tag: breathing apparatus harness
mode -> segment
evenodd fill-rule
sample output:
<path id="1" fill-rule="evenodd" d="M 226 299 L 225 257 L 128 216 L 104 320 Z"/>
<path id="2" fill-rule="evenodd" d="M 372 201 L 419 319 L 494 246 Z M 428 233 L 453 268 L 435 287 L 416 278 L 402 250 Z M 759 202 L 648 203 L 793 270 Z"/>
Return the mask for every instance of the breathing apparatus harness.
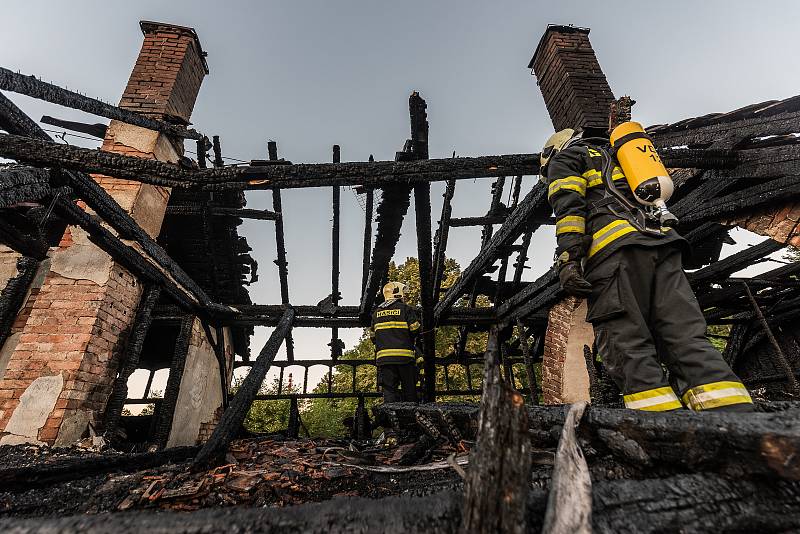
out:
<path id="1" fill-rule="evenodd" d="M 593 215 L 599 212 L 601 208 L 606 208 L 614 215 L 628 222 L 641 233 L 656 237 L 663 237 L 662 227 L 675 225 L 677 220 L 666 208 L 663 204 L 657 205 L 653 204 L 649 205 L 633 201 L 623 194 L 615 185 L 613 179 L 613 169 L 617 163 L 617 151 L 629 141 L 642 138 L 649 140 L 645 133 L 633 132 L 619 138 L 615 148 L 611 147 L 608 139 L 600 137 L 592 137 L 584 138 L 582 131 L 577 131 L 559 148 L 547 154 L 548 161 L 557 152 L 572 146 L 594 147 L 600 154 L 602 159 L 601 176 L 605 187 L 603 199 L 595 202 L 590 206 L 589 215 Z M 661 194 L 657 183 L 652 191 L 645 188 L 645 192 L 657 197 Z"/>
<path id="2" fill-rule="evenodd" d="M 592 204 L 589 211 L 590 216 L 599 212 L 601 208 L 606 208 L 614 215 L 628 222 L 641 233 L 653 236 L 660 237 L 664 235 L 661 230 L 662 225 L 655 207 L 643 205 L 637 202 L 632 201 L 617 188 L 613 180 L 613 171 L 616 161 L 616 150 L 608 148 L 608 140 L 601 138 L 588 138 L 582 140 L 587 147 L 591 143 L 600 154 L 602 159 L 601 176 L 605 187 L 604 198 Z"/>

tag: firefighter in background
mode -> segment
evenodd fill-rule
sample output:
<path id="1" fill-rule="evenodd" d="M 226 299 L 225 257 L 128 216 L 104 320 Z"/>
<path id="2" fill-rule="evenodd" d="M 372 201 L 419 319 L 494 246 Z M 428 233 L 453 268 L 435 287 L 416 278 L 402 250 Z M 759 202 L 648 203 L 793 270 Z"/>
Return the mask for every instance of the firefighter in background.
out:
<path id="1" fill-rule="evenodd" d="M 398 282 L 390 282 L 383 287 L 384 302 L 380 304 L 372 314 L 370 336 L 375 346 L 378 384 L 381 388 L 384 402 L 388 403 L 404 401 L 417 402 L 417 370 L 415 348 L 415 340 L 420 330 L 420 324 L 415 310 L 403 302 L 405 285 Z"/>
<path id="2" fill-rule="evenodd" d="M 752 401 L 747 390 L 706 337 L 706 321 L 682 268 L 682 250 L 689 245 L 671 226 L 676 221 L 663 204 L 671 193 L 672 183 L 650 140 L 638 123 L 624 123 L 612 132 L 611 140 L 599 138 L 582 139 L 580 133 L 569 129 L 558 132 L 548 140 L 541 154 L 541 177 L 548 186 L 548 199 L 555 213 L 557 245 L 556 260 L 561 287 L 567 294 L 588 298 L 587 321 L 594 326 L 596 348 L 608 372 L 622 391 L 626 408 L 653 411 L 667 411 L 686 407 L 694 411 L 717 410 L 752 411 Z M 676 391 L 668 383 L 662 364 L 670 371 Z"/>

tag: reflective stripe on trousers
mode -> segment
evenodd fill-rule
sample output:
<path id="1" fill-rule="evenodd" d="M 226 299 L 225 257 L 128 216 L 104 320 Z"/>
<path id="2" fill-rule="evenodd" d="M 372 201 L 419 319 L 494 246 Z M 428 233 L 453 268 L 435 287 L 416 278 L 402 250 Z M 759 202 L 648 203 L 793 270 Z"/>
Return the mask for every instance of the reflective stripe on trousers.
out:
<path id="1" fill-rule="evenodd" d="M 682 404 L 670 386 L 666 386 L 631 394 L 624 395 L 624 400 L 626 408 L 645 411 L 668 411 L 682 408 Z"/>
<path id="2" fill-rule="evenodd" d="M 683 395 L 683 401 L 690 409 L 698 411 L 706 410 L 736 404 L 752 404 L 752 400 L 746 388 L 741 382 L 729 381 L 722 381 L 702 385 L 691 388 Z"/>

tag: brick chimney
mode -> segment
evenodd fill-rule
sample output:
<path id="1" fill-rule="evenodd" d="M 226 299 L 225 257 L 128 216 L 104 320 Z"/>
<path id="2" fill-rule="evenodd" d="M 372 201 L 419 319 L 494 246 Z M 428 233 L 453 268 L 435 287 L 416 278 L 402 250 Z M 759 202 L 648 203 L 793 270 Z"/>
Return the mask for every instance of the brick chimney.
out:
<path id="1" fill-rule="evenodd" d="M 0 444 L 26 443 L 70 444 L 80 437 L 89 422 L 96 421 L 106 405 L 117 370 L 119 354 L 133 319 L 141 292 L 139 280 L 90 242 L 83 230 L 69 225 L 58 247 L 50 249 L 49 270 L 42 273 L 2 353 L 10 356 L 0 383 Z M 198 37 L 192 28 L 152 22 L 141 22 L 144 42 L 119 107 L 144 113 L 155 118 L 188 123 L 202 81 L 208 70 Z M 169 189 L 103 176 L 93 176 L 152 237 L 158 236 L 170 194 Z M 153 131 L 112 120 L 102 146 L 103 150 L 134 156 L 174 162 L 182 155 L 182 142 Z"/>
<path id="2" fill-rule="evenodd" d="M 571 26 L 549 25 L 540 41 L 528 66 L 536 76 L 550 116 L 556 131 L 566 128 L 582 127 L 591 134 L 603 133 L 607 130 L 609 110 L 614 97 L 588 38 L 589 29 Z"/>
<path id="3" fill-rule="evenodd" d="M 609 124 L 609 116 L 614 97 L 588 38 L 589 29 L 570 26 L 549 25 L 540 40 L 529 65 L 536 77 L 555 130 L 580 127 L 589 135 L 606 135 Z M 542 366 L 542 389 L 545 404 L 558 404 L 589 400 L 589 382 L 585 364 L 583 346 L 593 346 L 593 328 L 586 320 L 586 301 L 570 297 L 556 304 L 549 312 Z"/>

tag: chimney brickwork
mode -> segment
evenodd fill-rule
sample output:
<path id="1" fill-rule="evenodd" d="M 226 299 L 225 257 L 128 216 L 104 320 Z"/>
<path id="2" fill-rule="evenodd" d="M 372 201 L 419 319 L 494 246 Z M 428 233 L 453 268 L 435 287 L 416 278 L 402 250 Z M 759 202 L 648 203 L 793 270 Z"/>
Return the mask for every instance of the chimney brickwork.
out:
<path id="1" fill-rule="evenodd" d="M 69 225 L 58 247 L 51 249 L 48 272 L 37 290 L 32 293 L 9 341 L 16 343 L 0 383 L 0 444 L 30 442 L 68 444 L 79 438 L 89 422 L 96 421 L 105 407 L 117 369 L 118 357 L 135 314 L 141 291 L 140 284 L 134 276 L 89 241 L 81 229 Z M 157 118 L 187 123 L 207 68 L 197 35 L 193 29 L 143 21 L 144 43 L 119 106 Z M 153 237 L 158 236 L 170 193 L 169 189 L 103 176 L 93 177 Z M 170 139 L 157 132 L 112 120 L 102 146 L 103 150 L 139 157 L 175 162 L 182 153 L 182 141 Z M 7 353 L 13 347 L 5 346 L 2 350 Z"/>
<path id="2" fill-rule="evenodd" d="M 609 114 L 614 97 L 588 38 L 589 29 L 551 25 L 545 31 L 529 64 L 537 78 L 540 89 L 555 130 L 580 127 L 594 134 L 606 132 L 609 124 Z M 585 301 L 569 297 L 556 304 L 549 312 L 542 365 L 542 391 L 545 404 L 560 404 L 589 398 L 588 377 L 583 356 L 583 345 L 593 345 L 593 329 L 585 320 Z"/>
<path id="3" fill-rule="evenodd" d="M 547 28 L 529 65 L 535 74 L 548 111 L 556 131 L 566 128 L 580 128 L 605 131 L 608 126 L 608 118 L 610 107 L 614 97 L 588 38 L 589 30 L 570 26 L 556 26 L 552 25 Z"/>

